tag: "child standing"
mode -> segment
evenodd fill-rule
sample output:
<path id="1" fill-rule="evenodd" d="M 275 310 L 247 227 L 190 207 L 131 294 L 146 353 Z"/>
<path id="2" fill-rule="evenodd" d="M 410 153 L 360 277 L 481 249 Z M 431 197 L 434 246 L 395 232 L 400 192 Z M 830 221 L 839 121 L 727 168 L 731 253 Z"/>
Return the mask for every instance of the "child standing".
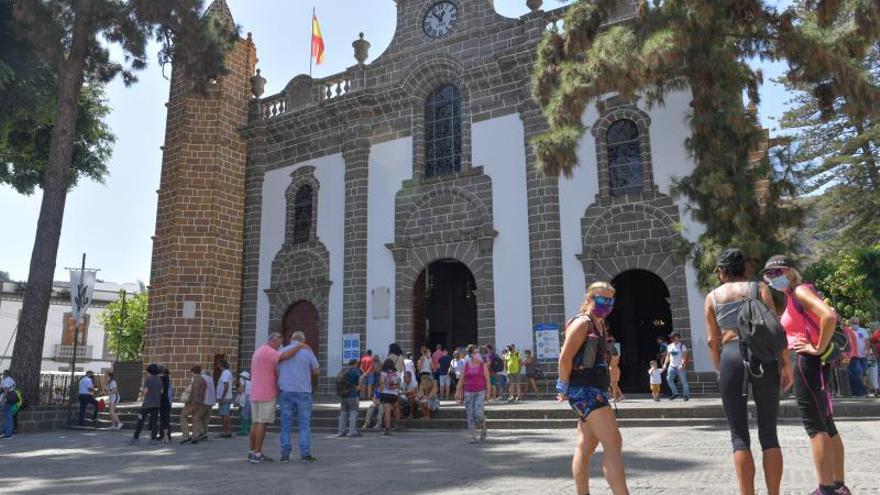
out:
<path id="1" fill-rule="evenodd" d="M 650 379 L 650 383 L 651 393 L 654 401 L 660 401 L 660 397 L 662 378 L 662 371 L 658 368 L 658 364 L 656 360 L 652 360 L 650 363 L 650 368 L 648 372 Z"/>

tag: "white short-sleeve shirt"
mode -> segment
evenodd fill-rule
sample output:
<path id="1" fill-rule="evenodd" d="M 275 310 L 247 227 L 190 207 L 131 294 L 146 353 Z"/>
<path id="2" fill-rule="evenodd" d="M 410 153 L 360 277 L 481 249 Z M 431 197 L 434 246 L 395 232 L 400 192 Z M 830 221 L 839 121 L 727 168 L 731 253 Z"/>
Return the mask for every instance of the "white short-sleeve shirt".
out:
<path id="1" fill-rule="evenodd" d="M 218 400 L 231 400 L 233 396 L 233 376 L 230 370 L 226 369 L 222 371 L 217 384 L 216 389 L 216 396 Z M 223 393 L 224 384 L 229 384 L 225 396 Z"/>

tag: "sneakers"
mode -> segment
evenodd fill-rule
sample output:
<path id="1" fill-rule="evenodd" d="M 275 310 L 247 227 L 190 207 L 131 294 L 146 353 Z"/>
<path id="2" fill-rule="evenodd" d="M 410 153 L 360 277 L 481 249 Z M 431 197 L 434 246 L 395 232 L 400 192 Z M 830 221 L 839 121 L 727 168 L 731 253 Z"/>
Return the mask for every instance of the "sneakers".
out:
<path id="1" fill-rule="evenodd" d="M 117 424 L 115 428 L 117 430 L 121 430 L 124 426 L 124 424 L 120 422 L 120 423 Z"/>
<path id="2" fill-rule="evenodd" d="M 669 397 L 669 400 L 672 401 L 676 400 L 679 396 L 678 394 L 674 394 Z"/>
<path id="3" fill-rule="evenodd" d="M 388 428 L 386 428 L 383 434 L 383 436 L 391 436 L 391 430 Z"/>
<path id="4" fill-rule="evenodd" d="M 273 462 L 275 460 L 261 453 L 250 454 L 249 462 L 256 464 L 264 462 Z"/>
<path id="5" fill-rule="evenodd" d="M 347 435 L 351 438 L 363 437 L 362 436 L 362 434 L 358 432 L 355 433 L 350 435 Z"/>
<path id="6" fill-rule="evenodd" d="M 689 396 L 684 396 L 683 399 L 685 402 L 689 401 L 690 397 L 689 399 Z"/>
<path id="7" fill-rule="evenodd" d="M 289 463 L 290 461 L 290 459 L 289 454 L 282 454 L 280 458 L 280 463 Z"/>
<path id="8" fill-rule="evenodd" d="M 844 484 L 833 491 L 833 495 L 851 495 L 851 491 Z"/>
<path id="9" fill-rule="evenodd" d="M 188 437 L 181 439 L 179 442 L 181 445 L 192 442 L 192 438 Z"/>
<path id="10" fill-rule="evenodd" d="M 308 463 L 311 462 L 317 461 L 317 458 L 310 454 L 306 455 L 301 455 L 300 460 L 302 462 Z"/>
<path id="11" fill-rule="evenodd" d="M 2 435 L 4 436 L 0 436 L 0 439 L 6 440 L 13 439 L 14 437 L 14 435 Z"/>
<path id="12" fill-rule="evenodd" d="M 344 432 L 340 433 L 338 435 L 339 438 L 343 438 L 347 436 L 348 435 Z"/>

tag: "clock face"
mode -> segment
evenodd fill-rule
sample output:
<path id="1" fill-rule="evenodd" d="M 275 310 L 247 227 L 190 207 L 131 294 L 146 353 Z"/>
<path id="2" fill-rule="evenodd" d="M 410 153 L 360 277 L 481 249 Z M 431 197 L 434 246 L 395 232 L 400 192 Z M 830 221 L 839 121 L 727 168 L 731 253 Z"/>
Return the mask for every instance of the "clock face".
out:
<path id="1" fill-rule="evenodd" d="M 426 34 L 433 38 L 440 38 L 449 34 L 457 22 L 459 17 L 458 7 L 455 3 L 448 1 L 442 1 L 433 5 L 426 14 L 423 23 L 423 27 Z"/>

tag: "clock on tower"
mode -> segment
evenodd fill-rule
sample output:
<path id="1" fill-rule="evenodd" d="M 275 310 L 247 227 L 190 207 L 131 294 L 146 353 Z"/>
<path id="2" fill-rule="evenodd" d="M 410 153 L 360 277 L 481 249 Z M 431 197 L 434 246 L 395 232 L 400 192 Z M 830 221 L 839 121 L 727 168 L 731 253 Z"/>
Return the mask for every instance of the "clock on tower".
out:
<path id="1" fill-rule="evenodd" d="M 431 6 L 425 15 L 423 21 L 423 28 L 426 35 L 432 38 L 441 38 L 449 34 L 458 21 L 459 15 L 458 6 L 454 3 L 450 1 L 440 1 Z"/>

